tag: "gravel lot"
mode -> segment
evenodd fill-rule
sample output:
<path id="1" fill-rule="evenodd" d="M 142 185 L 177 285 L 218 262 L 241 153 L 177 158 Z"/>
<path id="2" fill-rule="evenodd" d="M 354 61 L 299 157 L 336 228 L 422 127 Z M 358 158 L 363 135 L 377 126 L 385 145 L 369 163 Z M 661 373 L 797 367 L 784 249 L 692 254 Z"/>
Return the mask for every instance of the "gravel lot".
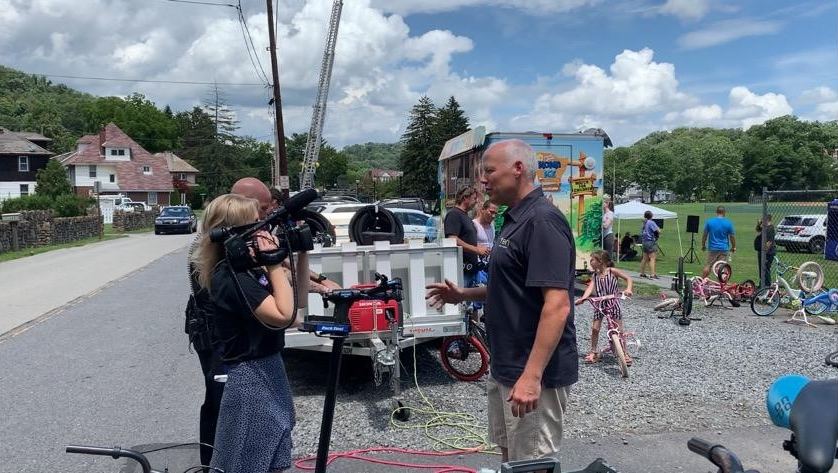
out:
<path id="1" fill-rule="evenodd" d="M 596 365 L 586 365 L 580 359 L 580 382 L 573 387 L 565 433 L 565 437 L 591 440 L 608 435 L 643 434 L 673 431 L 726 429 L 770 424 L 764 405 L 765 390 L 778 375 L 794 372 L 817 378 L 838 377 L 838 371 L 823 364 L 824 355 L 838 347 L 838 329 L 827 325 L 811 328 L 782 323 L 788 316 L 784 313 L 765 318 L 753 316 L 745 306 L 738 309 L 698 308 L 704 319 L 682 328 L 672 319 L 659 319 L 651 309 L 655 301 L 635 299 L 624 308 L 627 328 L 637 333 L 643 344 L 627 379 L 621 378 L 617 366 L 609 356 Z M 332 452 L 378 445 L 425 449 L 433 446 L 420 427 L 431 418 L 418 413 L 399 428 L 392 426 L 389 419 L 390 391 L 386 384 L 374 388 L 367 358 L 345 358 L 332 439 Z M 316 452 L 328 362 L 328 355 L 291 351 L 286 357 L 287 369 L 293 385 L 297 415 L 294 456 Z M 442 368 L 435 345 L 427 344 L 416 349 L 417 376 L 422 391 L 439 410 L 469 413 L 486 426 L 485 382 L 463 383 L 451 379 Z M 413 350 L 405 350 L 402 360 L 411 373 L 403 374 L 403 400 L 410 406 L 422 406 L 421 396 L 412 383 Z M 579 355 L 586 353 L 589 345 L 591 310 L 587 304 L 577 309 Z M 457 429 L 441 428 L 432 431 L 435 436 L 462 435 Z"/>

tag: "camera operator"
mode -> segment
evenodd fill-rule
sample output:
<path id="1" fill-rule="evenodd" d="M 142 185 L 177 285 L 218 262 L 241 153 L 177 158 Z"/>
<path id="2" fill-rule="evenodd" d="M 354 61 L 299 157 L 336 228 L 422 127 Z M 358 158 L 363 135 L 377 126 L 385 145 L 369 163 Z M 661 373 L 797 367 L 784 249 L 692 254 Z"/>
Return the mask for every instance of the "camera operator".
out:
<path id="1" fill-rule="evenodd" d="M 199 426 L 199 438 L 201 443 L 210 445 L 214 444 L 217 418 L 225 383 L 214 380 L 214 375 L 225 374 L 219 371 L 221 366 L 220 355 L 216 352 L 219 344 L 213 340 L 213 315 L 209 291 L 200 284 L 197 277 L 197 270 L 195 266 L 194 255 L 202 238 L 202 233 L 198 233 L 190 248 L 188 255 L 188 268 L 191 292 L 187 306 L 185 331 L 188 335 L 190 343 L 198 355 L 203 375 L 205 387 L 205 397 L 200 409 Z M 272 208 L 271 193 L 265 184 L 253 177 L 245 177 L 235 182 L 231 188 L 231 192 L 254 200 L 258 203 L 259 218 L 264 218 Z M 211 447 L 202 445 L 200 449 L 201 464 L 208 465 L 211 459 L 213 451 Z"/>
<path id="2" fill-rule="evenodd" d="M 290 389 L 281 354 L 284 343 L 284 328 L 290 324 L 294 316 L 294 296 L 292 287 L 289 283 L 290 271 L 280 263 L 258 266 L 256 252 L 272 252 L 278 249 L 277 238 L 266 230 L 255 233 L 252 242 L 259 250 L 249 249 L 253 262 L 251 269 L 236 269 L 226 258 L 224 245 L 210 240 L 210 229 L 222 227 L 235 227 L 256 222 L 259 216 L 258 201 L 234 194 L 226 194 L 215 199 L 207 206 L 202 227 L 203 231 L 195 257 L 200 286 L 209 290 L 214 321 L 213 339 L 217 340 L 220 357 L 228 376 L 220 405 L 211 466 L 230 472 L 242 471 L 259 473 L 286 469 L 291 467 L 291 431 L 294 425 L 294 412 Z M 303 303 L 308 289 L 306 253 L 300 253 L 298 260 L 298 297 Z"/>

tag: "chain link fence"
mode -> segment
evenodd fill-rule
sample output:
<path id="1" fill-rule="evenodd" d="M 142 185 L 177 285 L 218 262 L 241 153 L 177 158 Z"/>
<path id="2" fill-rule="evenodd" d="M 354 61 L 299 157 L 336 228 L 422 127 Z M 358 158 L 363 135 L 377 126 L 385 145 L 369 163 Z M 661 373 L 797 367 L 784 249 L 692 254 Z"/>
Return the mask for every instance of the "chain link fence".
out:
<path id="1" fill-rule="evenodd" d="M 757 286 L 766 286 L 777 279 L 777 269 L 791 268 L 783 276 L 793 287 L 800 288 L 800 281 L 795 277 L 797 268 L 808 262 L 817 263 L 823 274 L 822 290 L 838 288 L 838 189 L 830 190 L 770 191 L 765 189 L 762 196 L 762 221 L 767 223 L 763 226 L 757 217 L 754 222 L 754 249 L 758 254 L 758 269 L 760 269 L 760 279 Z"/>

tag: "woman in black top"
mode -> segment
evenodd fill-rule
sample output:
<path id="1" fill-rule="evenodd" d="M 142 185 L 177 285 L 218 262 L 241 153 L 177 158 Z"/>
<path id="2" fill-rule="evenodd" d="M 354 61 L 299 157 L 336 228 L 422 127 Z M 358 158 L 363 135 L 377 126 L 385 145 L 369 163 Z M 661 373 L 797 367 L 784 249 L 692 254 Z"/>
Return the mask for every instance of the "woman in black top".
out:
<path id="1" fill-rule="evenodd" d="M 228 376 L 221 403 L 211 466 L 230 473 L 241 472 L 266 473 L 288 469 L 291 465 L 291 431 L 294 425 L 294 412 L 290 389 L 281 354 L 284 343 L 284 328 L 291 321 L 294 313 L 293 291 L 289 282 L 290 272 L 280 264 L 241 271 L 233 269 L 224 259 L 223 244 L 210 242 L 209 235 L 212 228 L 249 224 L 258 219 L 258 202 L 243 196 L 228 194 L 214 199 L 208 206 L 204 215 L 202 237 L 195 257 L 200 285 L 209 289 L 212 300 L 215 325 L 215 335 Z M 303 252 L 298 259 L 298 294 L 307 294 L 307 257 Z M 258 233 L 257 242 L 260 249 L 266 251 L 278 248 L 275 237 L 266 231 Z"/>

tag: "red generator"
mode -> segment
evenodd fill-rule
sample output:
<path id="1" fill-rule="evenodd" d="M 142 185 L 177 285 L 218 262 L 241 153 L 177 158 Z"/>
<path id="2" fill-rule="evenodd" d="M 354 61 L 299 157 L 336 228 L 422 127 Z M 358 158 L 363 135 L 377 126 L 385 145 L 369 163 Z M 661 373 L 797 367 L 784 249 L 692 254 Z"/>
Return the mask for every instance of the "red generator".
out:
<path id="1" fill-rule="evenodd" d="M 390 327 L 387 319 L 385 315 L 385 309 L 393 309 L 395 314 L 396 321 L 400 329 L 404 326 L 401 315 L 402 311 L 401 303 L 397 301 L 393 300 L 387 302 L 375 300 L 360 300 L 353 303 L 349 310 L 349 320 L 351 329 L 350 333 L 357 334 L 362 333 L 385 332 L 389 331 Z M 359 284 L 351 286 L 354 289 L 368 289 L 377 286 L 374 284 Z"/>

